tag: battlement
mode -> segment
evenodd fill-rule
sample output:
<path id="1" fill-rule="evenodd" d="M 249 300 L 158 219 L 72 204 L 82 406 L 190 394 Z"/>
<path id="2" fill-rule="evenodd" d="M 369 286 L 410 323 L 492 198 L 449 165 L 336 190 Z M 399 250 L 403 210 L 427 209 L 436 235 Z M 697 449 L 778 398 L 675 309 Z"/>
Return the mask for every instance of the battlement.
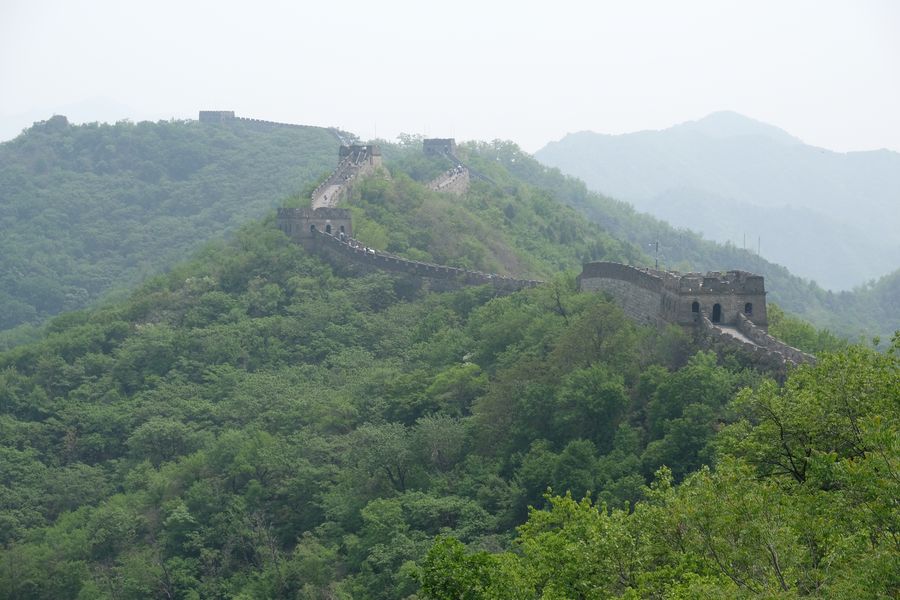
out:
<path id="1" fill-rule="evenodd" d="M 627 316 L 640 323 L 654 325 L 675 324 L 691 328 L 705 342 L 715 348 L 741 352 L 756 364 L 783 375 L 787 366 L 815 362 L 815 358 L 783 343 L 767 333 L 767 314 L 764 278 L 756 274 L 737 270 L 701 273 L 683 273 L 634 267 L 617 263 L 596 262 L 585 264 L 578 278 L 579 289 L 583 291 L 598 291 L 608 294 L 620 305 Z"/>
<path id="2" fill-rule="evenodd" d="M 456 151 L 456 143 L 454 138 L 432 138 L 423 140 L 423 151 L 425 155 L 454 155 Z"/>
<path id="3" fill-rule="evenodd" d="M 609 293 L 620 302 L 627 313 L 640 322 L 657 324 L 672 323 L 683 325 L 695 325 L 704 314 L 714 324 L 737 324 L 740 315 L 750 318 L 756 326 L 766 329 L 767 321 L 764 280 L 762 276 L 738 270 L 702 273 L 683 273 L 634 267 L 617 263 L 596 262 L 583 265 L 582 273 L 578 276 L 579 288 L 583 290 L 595 290 Z"/>
<path id="4" fill-rule="evenodd" d="M 277 219 L 279 228 L 291 238 L 309 248 L 316 233 L 324 233 L 329 235 L 342 236 L 347 239 L 352 238 L 352 229 L 351 214 L 349 210 L 336 208 L 279 208 Z"/>
<path id="5" fill-rule="evenodd" d="M 469 170 L 461 165 L 457 166 L 445 172 L 427 184 L 428 189 L 435 191 L 462 196 L 468 191 L 470 183 L 470 177 Z"/>
<path id="6" fill-rule="evenodd" d="M 365 271 L 375 270 L 396 272 L 431 282 L 431 289 L 449 290 L 474 285 L 489 285 L 499 291 L 509 292 L 541 285 L 542 281 L 521 279 L 408 259 L 379 250 L 369 248 L 348 236 L 337 235 L 320 230 L 312 230 L 312 248 L 328 258 L 343 265 L 351 264 Z"/>
<path id="7" fill-rule="evenodd" d="M 360 165 L 366 163 L 373 166 L 380 166 L 382 163 L 382 156 L 380 146 L 376 145 L 367 145 L 354 144 L 350 145 L 342 145 L 339 149 L 339 161 L 347 161 L 355 165 Z"/>
<path id="8" fill-rule="evenodd" d="M 199 121 L 202 123 L 220 123 L 235 119 L 235 111 L 219 110 L 201 110 L 199 113 Z"/>

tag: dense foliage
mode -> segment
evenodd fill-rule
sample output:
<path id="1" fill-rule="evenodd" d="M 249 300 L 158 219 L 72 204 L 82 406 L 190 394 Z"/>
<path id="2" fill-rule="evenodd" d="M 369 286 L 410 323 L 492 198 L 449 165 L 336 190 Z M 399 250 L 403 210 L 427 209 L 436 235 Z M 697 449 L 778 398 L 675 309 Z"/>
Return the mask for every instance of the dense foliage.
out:
<path id="1" fill-rule="evenodd" d="M 242 227 L 232 240 L 209 243 L 194 258 L 143 284 L 127 300 L 53 318 L 39 341 L 0 353 L 0 598 L 324 598 L 492 597 L 585 597 L 644 593 L 720 596 L 825 590 L 860 596 L 890 589 L 897 550 L 888 543 L 896 532 L 896 471 L 896 357 L 855 348 L 827 358 L 818 370 L 800 370 L 783 389 L 737 357 L 703 352 L 683 330 L 638 328 L 601 295 L 576 293 L 573 270 L 585 258 L 640 262 L 642 252 L 555 203 L 551 193 L 511 179 L 493 162 L 480 165 L 500 186 L 477 182 L 463 199 L 435 194 L 418 185 L 444 167 L 401 145 L 388 151 L 390 176 L 361 181 L 349 201 L 358 236 L 372 246 L 417 258 L 548 279 L 547 285 L 498 298 L 489 286 L 435 294 L 419 281 L 389 274 L 355 275 L 352 268 L 328 265 L 286 238 L 269 219 Z M 775 325 L 810 349 L 823 350 L 842 343 L 774 311 Z M 778 554 L 776 571 L 765 567 L 766 541 Z M 857 578 L 820 573 L 833 563 Z M 726 551 L 727 570 L 717 569 L 715 555 Z M 572 500 L 588 494 L 606 509 Z"/>
<path id="2" fill-rule="evenodd" d="M 418 567 L 437 534 L 448 534 L 482 549 L 504 549 L 531 505 L 542 505 L 546 487 L 602 497 L 610 506 L 625 507 L 645 497 L 644 486 L 661 465 L 671 465 L 678 479 L 711 459 L 711 441 L 733 393 L 761 377 L 738 363 L 718 364 L 714 355 L 697 351 L 682 331 L 638 329 L 601 296 L 575 293 L 571 276 L 559 276 L 546 286 L 496 299 L 487 287 L 433 295 L 407 279 L 379 274 L 346 278 L 288 241 L 270 222 L 246 227 L 231 243 L 208 246 L 197 259 L 147 283 L 125 303 L 55 318 L 42 341 L 0 354 L 0 499 L 0 593 L 13 598 L 280 597 L 401 598 L 417 591 Z M 483 247 L 467 242 L 457 260 L 477 266 L 501 264 L 516 251 L 495 251 L 501 241 L 530 237 L 537 251 L 519 250 L 515 263 L 550 271 L 560 261 L 577 261 L 574 249 L 540 255 L 551 242 L 532 220 L 547 196 L 524 191 L 515 200 L 516 215 L 502 215 L 509 197 L 437 203 L 431 235 L 442 240 L 461 223 L 468 228 L 472 210 L 498 211 L 494 241 Z M 375 180 L 363 186 L 354 202 L 364 220 L 380 208 L 428 193 L 397 172 L 392 183 Z M 411 244 L 407 251 L 439 254 L 427 240 Z M 404 212 L 412 222 L 421 217 L 416 208 Z M 387 245 L 402 243 L 388 234 Z"/>
<path id="3" fill-rule="evenodd" d="M 218 125 L 179 122 L 70 126 L 64 116 L 37 124 L 13 140 L 0 145 L 0 292 L 0 331 L 21 324 L 33 324 L 62 311 L 80 308 L 114 288 L 129 289 L 146 277 L 182 259 L 207 241 L 267 212 L 276 200 L 305 187 L 333 166 L 336 159 L 338 140 L 330 131 L 318 128 L 278 128 L 236 123 Z"/>
<path id="4" fill-rule="evenodd" d="M 900 334 L 887 355 L 856 347 L 840 354 L 826 355 L 817 366 L 798 369 L 781 389 L 771 383 L 741 392 L 729 406 L 737 420 L 719 434 L 715 443 L 719 454 L 715 470 L 704 467 L 674 486 L 669 469 L 661 469 L 643 501 L 630 512 L 586 499 L 578 502 L 570 495 L 550 497 L 551 508 L 531 511 L 515 542 L 516 553 L 468 552 L 456 538 L 442 537 L 432 548 L 422 567 L 423 597 L 435 599 L 630 598 L 896 598 L 900 591 L 900 543 Z"/>

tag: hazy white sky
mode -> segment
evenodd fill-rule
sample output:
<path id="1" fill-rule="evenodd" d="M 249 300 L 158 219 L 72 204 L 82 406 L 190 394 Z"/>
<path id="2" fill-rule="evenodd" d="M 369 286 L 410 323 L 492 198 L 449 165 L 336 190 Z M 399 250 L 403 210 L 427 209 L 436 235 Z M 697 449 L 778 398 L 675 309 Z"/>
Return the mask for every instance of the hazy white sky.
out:
<path id="1" fill-rule="evenodd" d="M 512 139 L 531 152 L 569 132 L 584 130 L 612 133 L 663 128 L 719 110 L 732 110 L 783 128 L 809 143 L 839 151 L 884 148 L 900 151 L 900 2 L 889 0 L 596 1 L 384 0 L 254 1 L 0 0 L 0 139 L 8 139 L 33 122 L 59 112 L 75 120 L 195 118 L 199 109 L 232 109 L 243 116 L 317 125 L 336 125 L 362 136 L 392 139 L 401 132 L 462 139 Z"/>

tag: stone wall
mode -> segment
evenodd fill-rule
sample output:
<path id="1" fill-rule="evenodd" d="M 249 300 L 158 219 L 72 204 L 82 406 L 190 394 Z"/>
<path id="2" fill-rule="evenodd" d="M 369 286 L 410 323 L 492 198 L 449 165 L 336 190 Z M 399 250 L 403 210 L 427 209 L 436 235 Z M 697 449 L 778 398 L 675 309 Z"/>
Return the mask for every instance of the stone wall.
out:
<path id="1" fill-rule="evenodd" d="M 311 205 L 314 209 L 325 208 L 333 208 L 348 195 L 354 180 L 372 174 L 383 165 L 380 147 L 372 145 L 354 145 L 348 146 L 342 145 L 339 150 L 339 164 L 327 179 L 320 184 L 311 194 Z"/>
<path id="2" fill-rule="evenodd" d="M 423 139 L 423 151 L 425 155 L 445 155 L 452 156 L 456 150 L 456 146 L 455 139 L 451 138 L 442 139 L 442 138 Z"/>
<path id="3" fill-rule="evenodd" d="M 703 316 L 698 321 L 698 326 L 695 330 L 702 345 L 720 354 L 737 353 L 756 368 L 764 370 L 772 374 L 779 380 L 784 380 L 789 367 L 798 364 L 786 358 L 782 353 L 768 349 L 751 342 L 738 339 L 712 323 L 707 317 Z"/>
<path id="4" fill-rule="evenodd" d="M 238 122 L 265 127 L 294 128 L 323 129 L 315 126 L 279 122 L 236 116 L 234 111 L 206 111 L 200 110 L 198 120 L 202 123 L 217 123 Z M 342 145 L 344 142 L 344 138 L 336 128 L 324 128 L 336 137 Z"/>
<path id="5" fill-rule="evenodd" d="M 365 271 L 380 270 L 406 274 L 420 278 L 444 282 L 441 289 L 455 289 L 461 287 L 475 285 L 490 285 L 499 290 L 513 291 L 542 284 L 542 281 L 521 279 L 406 259 L 392 254 L 367 248 L 351 238 L 341 240 L 339 236 L 317 231 L 313 233 L 313 249 L 343 263 L 351 263 L 363 267 Z"/>
<path id="6" fill-rule="evenodd" d="M 662 281 L 647 272 L 631 267 L 615 263 L 591 263 L 584 266 L 583 273 L 577 277 L 580 291 L 597 291 L 609 294 L 621 307 L 627 316 L 638 323 L 650 325 L 659 325 L 662 321 Z"/>
<path id="7" fill-rule="evenodd" d="M 699 306 L 699 314 L 704 315 L 715 322 L 714 315 L 715 305 L 719 305 L 719 323 L 737 325 L 739 315 L 749 316 L 759 327 L 767 328 L 767 318 L 764 277 L 741 271 L 729 271 L 719 273 L 690 273 L 684 274 L 662 273 L 665 288 L 675 297 L 674 311 L 666 317 L 672 322 L 688 325 L 696 321 L 698 315 L 692 312 L 691 306 L 695 301 Z"/>
<path id="8" fill-rule="evenodd" d="M 817 359 L 813 356 L 788 345 L 769 334 L 745 316 L 739 314 L 737 326 L 740 331 L 755 344 L 770 351 L 777 352 L 784 356 L 785 359 L 795 364 L 815 363 Z"/>
<path id="9" fill-rule="evenodd" d="M 236 119 L 234 111 L 225 111 L 211 110 L 205 111 L 201 110 L 199 113 L 198 120 L 202 123 L 220 123 Z"/>
<path id="10" fill-rule="evenodd" d="M 430 182 L 428 185 L 429 189 L 444 193 L 448 193 L 461 196 L 468 192 L 470 182 L 470 178 L 468 169 L 461 166 L 457 166 L 444 173 Z"/>
<path id="11" fill-rule="evenodd" d="M 739 315 L 751 317 L 758 327 L 765 329 L 767 325 L 766 303 L 763 277 L 740 271 L 701 274 L 697 273 L 683 274 L 636 267 L 610 262 L 586 263 L 579 278 L 580 289 L 622 288 L 620 284 L 611 282 L 626 282 L 655 293 L 659 296 L 659 305 L 648 314 L 642 314 L 641 322 L 649 322 L 657 320 L 688 326 L 694 326 L 703 315 L 717 323 L 736 325 Z M 645 299 L 639 304 L 629 307 L 627 303 L 634 300 L 624 296 L 621 301 L 626 310 L 640 314 L 650 308 Z M 693 308 L 695 302 L 698 309 L 696 313 Z"/>
<path id="12" fill-rule="evenodd" d="M 352 225 L 350 212 L 346 209 L 328 208 L 279 208 L 277 220 L 279 228 L 296 241 L 311 249 L 317 232 L 330 233 L 338 237 L 342 232 L 347 239 L 352 237 Z"/>

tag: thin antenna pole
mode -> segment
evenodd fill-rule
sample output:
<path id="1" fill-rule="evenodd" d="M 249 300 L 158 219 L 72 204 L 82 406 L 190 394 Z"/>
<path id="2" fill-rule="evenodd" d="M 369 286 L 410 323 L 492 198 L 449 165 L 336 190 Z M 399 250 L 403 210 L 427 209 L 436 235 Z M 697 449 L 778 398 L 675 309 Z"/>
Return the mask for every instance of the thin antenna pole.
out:
<path id="1" fill-rule="evenodd" d="M 758 268 L 761 273 L 762 271 L 762 261 L 760 252 L 761 242 L 761 236 L 759 236 L 758 239 L 757 255 L 758 257 Z"/>
<path id="2" fill-rule="evenodd" d="M 657 239 L 655 243 L 656 249 L 655 247 L 656 253 L 655 266 L 655 270 L 659 271 L 659 259 L 658 261 L 659 255 L 659 240 Z"/>

